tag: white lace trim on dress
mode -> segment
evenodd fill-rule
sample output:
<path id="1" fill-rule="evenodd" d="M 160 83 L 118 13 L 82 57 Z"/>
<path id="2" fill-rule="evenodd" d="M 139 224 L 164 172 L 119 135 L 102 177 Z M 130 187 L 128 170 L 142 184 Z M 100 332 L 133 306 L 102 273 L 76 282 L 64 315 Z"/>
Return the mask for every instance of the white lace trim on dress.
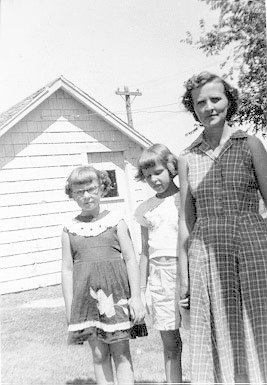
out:
<path id="1" fill-rule="evenodd" d="M 123 215 L 121 213 L 114 211 L 116 212 L 110 212 L 103 218 L 96 221 L 88 222 L 81 222 L 75 218 L 65 225 L 65 229 L 72 234 L 77 235 L 88 237 L 95 236 L 99 235 L 105 231 L 109 228 L 117 225 L 119 221 L 123 219 Z"/>
<path id="2" fill-rule="evenodd" d="M 110 324 L 108 325 L 99 321 L 92 320 L 90 321 L 86 321 L 82 323 L 69 325 L 68 330 L 71 331 L 77 331 L 82 330 L 86 328 L 92 327 L 96 327 L 101 329 L 107 332 L 114 332 L 118 330 L 125 330 L 130 329 L 133 325 L 132 321 L 127 321 L 115 324 Z"/>

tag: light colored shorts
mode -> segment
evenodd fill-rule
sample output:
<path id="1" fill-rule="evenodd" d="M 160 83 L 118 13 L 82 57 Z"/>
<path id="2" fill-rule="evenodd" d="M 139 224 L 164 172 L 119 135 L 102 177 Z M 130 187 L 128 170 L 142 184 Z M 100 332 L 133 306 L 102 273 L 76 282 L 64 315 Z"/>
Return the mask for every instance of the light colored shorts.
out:
<path id="1" fill-rule="evenodd" d="M 178 287 L 179 289 L 178 274 L 178 258 L 172 257 L 157 257 L 149 260 L 149 276 L 148 281 L 151 299 L 152 322 L 155 329 L 160 330 L 174 330 L 180 327 L 179 294 Z"/>

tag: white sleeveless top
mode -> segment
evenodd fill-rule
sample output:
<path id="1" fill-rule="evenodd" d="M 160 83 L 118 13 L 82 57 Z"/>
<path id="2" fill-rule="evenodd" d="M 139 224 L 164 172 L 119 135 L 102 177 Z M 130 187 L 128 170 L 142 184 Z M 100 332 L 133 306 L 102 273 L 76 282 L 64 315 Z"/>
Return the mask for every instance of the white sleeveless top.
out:
<path id="1" fill-rule="evenodd" d="M 161 256 L 167 256 L 178 257 L 178 232 L 179 200 L 179 192 L 171 196 L 161 199 L 154 196 L 143 202 L 137 207 L 134 215 L 135 219 L 140 225 L 148 228 L 149 259 Z"/>

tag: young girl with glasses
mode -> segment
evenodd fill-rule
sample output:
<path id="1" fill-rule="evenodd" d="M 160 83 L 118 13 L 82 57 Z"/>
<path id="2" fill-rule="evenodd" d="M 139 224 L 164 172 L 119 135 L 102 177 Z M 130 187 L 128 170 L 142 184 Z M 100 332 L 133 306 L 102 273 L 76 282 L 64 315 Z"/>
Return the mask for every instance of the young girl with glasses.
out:
<path id="1" fill-rule="evenodd" d="M 134 384 L 133 369 L 128 339 L 148 335 L 144 322 L 145 310 L 141 300 L 139 270 L 134 250 L 127 226 L 120 213 L 100 209 L 100 199 L 109 191 L 111 182 L 106 171 L 97 170 L 90 166 L 83 166 L 75 168 L 68 178 L 65 190 L 66 194 L 77 203 L 81 210 L 80 214 L 73 219 L 64 227 L 62 235 L 62 284 L 65 303 L 69 334 L 68 340 L 69 344 L 82 344 L 87 339 L 92 349 L 94 368 L 97 384 L 110 384 L 114 382 L 111 358 L 114 362 L 118 384 Z"/>

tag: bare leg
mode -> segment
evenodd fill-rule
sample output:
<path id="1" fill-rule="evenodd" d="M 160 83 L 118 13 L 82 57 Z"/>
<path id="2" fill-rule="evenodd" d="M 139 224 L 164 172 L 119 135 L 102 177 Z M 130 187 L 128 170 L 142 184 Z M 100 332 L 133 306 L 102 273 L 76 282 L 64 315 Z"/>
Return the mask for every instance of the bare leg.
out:
<path id="1" fill-rule="evenodd" d="M 164 352 L 165 370 L 167 383 L 182 383 L 182 371 L 181 364 L 182 342 L 180 336 L 179 330 L 168 330 L 166 331 L 160 331 L 161 336 L 163 343 Z"/>
<path id="2" fill-rule="evenodd" d="M 122 341 L 110 344 L 110 348 L 111 354 L 113 358 L 116 370 L 117 375 L 117 379 L 118 385 L 123 385 L 127 384 L 131 385 L 134 384 L 134 378 L 132 361 L 130 352 L 129 341 Z"/>
<path id="3" fill-rule="evenodd" d="M 111 356 L 110 352 L 109 345 L 95 338 L 88 341 L 92 350 L 95 376 L 97 384 L 100 385 L 112 385 L 114 382 L 113 372 L 111 362 Z"/>

